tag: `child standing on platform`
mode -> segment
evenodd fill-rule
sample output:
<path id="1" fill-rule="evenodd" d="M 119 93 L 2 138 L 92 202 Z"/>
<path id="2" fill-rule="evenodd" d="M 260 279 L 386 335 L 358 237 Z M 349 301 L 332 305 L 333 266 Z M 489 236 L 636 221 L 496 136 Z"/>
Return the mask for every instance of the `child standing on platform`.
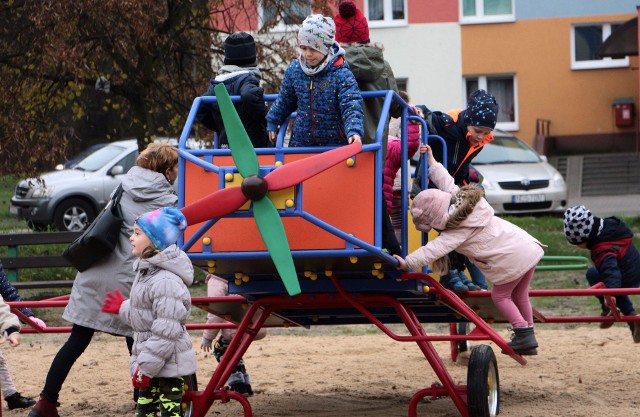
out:
<path id="1" fill-rule="evenodd" d="M 187 226 L 186 218 L 178 208 L 161 208 L 141 215 L 136 221 L 130 239 L 133 254 L 139 257 L 134 263 L 134 269 L 137 273 L 130 292 L 130 298 L 126 301 L 118 289 L 108 293 L 102 309 L 106 313 L 116 314 L 133 328 L 135 339 L 131 354 L 130 365 L 133 386 L 140 389 L 135 417 L 155 416 L 157 408 L 161 410 L 161 416 L 181 417 L 181 400 L 183 392 L 183 376 L 194 374 L 196 370 L 196 357 L 185 325 L 190 315 L 191 299 L 188 287 L 193 283 L 194 273 L 190 259 L 175 243 Z"/>
<path id="2" fill-rule="evenodd" d="M 297 111 L 297 116 L 289 143 L 289 147 L 346 145 L 361 140 L 363 133 L 363 114 L 361 93 L 354 76 L 344 58 L 344 51 L 335 40 L 336 27 L 332 18 L 316 14 L 308 16 L 303 22 L 298 34 L 298 41 L 301 51 L 300 56 L 291 63 L 285 72 L 278 97 L 267 114 L 267 128 L 271 142 L 275 142 L 279 128 L 293 111 Z"/>
<path id="3" fill-rule="evenodd" d="M 509 345 L 517 353 L 523 355 L 536 355 L 538 345 L 534 333 L 532 309 L 528 294 L 529 286 L 534 274 L 535 268 L 544 253 L 541 244 L 524 230 L 494 215 L 494 211 L 484 198 L 482 189 L 473 185 L 460 188 L 454 184 L 454 179 L 443 166 L 434 159 L 431 148 L 427 145 L 429 177 L 439 189 L 430 189 L 420 192 L 415 198 L 410 209 L 416 229 L 427 232 L 433 228 L 439 231 L 440 235 L 409 255 L 404 259 L 398 256 L 399 269 L 419 270 L 423 266 L 431 264 L 434 271 L 444 273 L 448 268 L 448 254 L 455 250 L 470 258 L 493 283 L 492 299 L 497 308 L 512 325 L 514 334 Z"/>

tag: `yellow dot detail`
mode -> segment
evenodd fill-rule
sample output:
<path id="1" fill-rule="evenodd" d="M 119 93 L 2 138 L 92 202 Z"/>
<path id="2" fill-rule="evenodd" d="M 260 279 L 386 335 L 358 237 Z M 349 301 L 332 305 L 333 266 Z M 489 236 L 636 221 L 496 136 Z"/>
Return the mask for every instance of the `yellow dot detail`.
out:
<path id="1" fill-rule="evenodd" d="M 202 243 L 205 245 L 210 245 L 211 243 L 211 239 L 210 237 L 206 237 L 202 239 Z"/>
<path id="2" fill-rule="evenodd" d="M 353 167 L 355 164 L 355 160 L 352 158 L 348 158 L 346 162 L 346 165 L 349 167 Z"/>
<path id="3" fill-rule="evenodd" d="M 247 275 L 243 275 L 242 277 L 242 281 L 244 282 L 248 282 L 249 280 L 249 276 Z"/>
<path id="4" fill-rule="evenodd" d="M 350 262 L 353 264 L 357 263 L 358 262 L 358 258 L 355 256 L 351 256 L 350 258 Z"/>
<path id="5" fill-rule="evenodd" d="M 334 274 L 333 273 L 332 270 L 325 270 L 325 276 L 330 277 Z"/>
<path id="6" fill-rule="evenodd" d="M 207 264 L 210 267 L 214 267 L 216 263 L 215 262 L 214 260 L 209 260 L 208 259 Z"/>
<path id="7" fill-rule="evenodd" d="M 242 281 L 241 279 L 235 279 L 235 285 L 241 285 Z"/>
<path id="8" fill-rule="evenodd" d="M 276 161 L 274 165 L 277 166 L 282 166 L 283 164 L 283 162 L 281 161 Z"/>
<path id="9" fill-rule="evenodd" d="M 235 279 L 238 280 L 236 279 L 241 279 L 243 275 L 241 272 L 236 272 L 234 275 Z"/>
<path id="10" fill-rule="evenodd" d="M 209 273 L 215 273 L 216 269 L 215 267 L 210 267 L 207 269 Z"/>
<path id="11" fill-rule="evenodd" d="M 285 203 L 286 207 L 290 208 L 294 206 L 294 201 L 291 199 L 287 199 Z"/>
<path id="12" fill-rule="evenodd" d="M 382 265 L 382 264 L 377 262 L 373 264 L 375 269 L 381 269 Z"/>
<path id="13" fill-rule="evenodd" d="M 232 175 L 234 174 L 228 173 L 226 174 L 225 175 L 225 179 L 227 182 L 231 182 L 232 181 L 234 176 Z"/>

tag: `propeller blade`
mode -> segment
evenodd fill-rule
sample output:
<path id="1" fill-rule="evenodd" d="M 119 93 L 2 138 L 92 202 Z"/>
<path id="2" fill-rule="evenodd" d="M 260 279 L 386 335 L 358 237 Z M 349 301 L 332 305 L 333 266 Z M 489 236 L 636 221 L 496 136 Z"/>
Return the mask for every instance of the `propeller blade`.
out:
<path id="1" fill-rule="evenodd" d="M 290 187 L 300 183 L 311 177 L 320 173 L 327 169 L 332 167 L 352 156 L 361 152 L 363 146 L 359 141 L 348 145 L 336 148 L 326 152 L 285 164 L 270 172 L 265 178 L 267 182 L 269 191 L 275 191 Z"/>
<path id="2" fill-rule="evenodd" d="M 253 202 L 254 217 L 263 240 L 270 254 L 272 259 L 289 295 L 293 296 L 301 293 L 301 290 L 287 238 L 283 224 L 279 214 L 272 201 L 267 197 Z"/>
<path id="3" fill-rule="evenodd" d="M 193 225 L 234 212 L 248 201 L 242 192 L 241 187 L 235 186 L 222 189 L 215 192 L 182 208 L 181 210 L 185 217 L 188 225 Z"/>
<path id="4" fill-rule="evenodd" d="M 220 109 L 228 139 L 230 148 L 232 152 L 232 157 L 241 175 L 245 178 L 251 175 L 259 175 L 259 163 L 253 146 L 225 87 L 221 82 L 214 89 Z"/>

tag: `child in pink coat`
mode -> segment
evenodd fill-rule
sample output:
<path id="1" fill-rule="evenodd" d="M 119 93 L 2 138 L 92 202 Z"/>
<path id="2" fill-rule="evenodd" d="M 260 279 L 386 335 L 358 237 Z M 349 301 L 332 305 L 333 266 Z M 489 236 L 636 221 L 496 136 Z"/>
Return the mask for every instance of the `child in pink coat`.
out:
<path id="1" fill-rule="evenodd" d="M 516 353 L 523 355 L 536 355 L 538 344 L 534 336 L 533 314 L 528 292 L 535 268 L 544 253 L 540 243 L 522 229 L 494 215 L 494 211 L 484 198 L 482 189 L 475 186 L 465 186 L 460 188 L 454 184 L 454 180 L 444 167 L 434 159 L 431 148 L 427 146 L 429 177 L 438 188 L 421 191 L 412 202 L 411 213 L 417 230 L 427 232 L 433 228 L 440 232 L 439 236 L 413 252 L 404 259 L 398 256 L 399 269 L 418 270 L 429 263 L 436 272 L 445 273 L 448 269 L 447 254 L 454 250 L 468 257 L 493 284 L 492 298 L 497 308 L 512 325 L 514 333 L 509 344 Z"/>

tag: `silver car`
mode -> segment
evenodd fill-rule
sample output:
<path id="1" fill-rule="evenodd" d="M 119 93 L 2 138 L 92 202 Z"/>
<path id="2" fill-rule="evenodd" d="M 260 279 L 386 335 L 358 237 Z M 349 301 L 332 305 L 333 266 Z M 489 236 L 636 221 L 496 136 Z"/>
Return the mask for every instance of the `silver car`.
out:
<path id="1" fill-rule="evenodd" d="M 493 141 L 484 146 L 483 150 L 475 157 L 471 163 L 481 176 L 486 198 L 497 213 L 506 214 L 545 212 L 556 212 L 565 210 L 567 205 L 567 187 L 563 177 L 554 167 L 547 162 L 546 157 L 541 156 L 520 139 L 506 132 L 495 130 Z"/>
<path id="2" fill-rule="evenodd" d="M 112 191 L 120 184 L 122 176 L 134 165 L 139 152 L 137 141 L 135 139 L 110 143 L 86 156 L 70 168 L 49 172 L 38 177 L 26 179 L 19 182 L 10 203 L 10 213 L 26 220 L 29 227 L 35 230 L 42 230 L 52 227 L 60 231 L 80 231 L 93 221 L 96 215 L 107 202 Z"/>

